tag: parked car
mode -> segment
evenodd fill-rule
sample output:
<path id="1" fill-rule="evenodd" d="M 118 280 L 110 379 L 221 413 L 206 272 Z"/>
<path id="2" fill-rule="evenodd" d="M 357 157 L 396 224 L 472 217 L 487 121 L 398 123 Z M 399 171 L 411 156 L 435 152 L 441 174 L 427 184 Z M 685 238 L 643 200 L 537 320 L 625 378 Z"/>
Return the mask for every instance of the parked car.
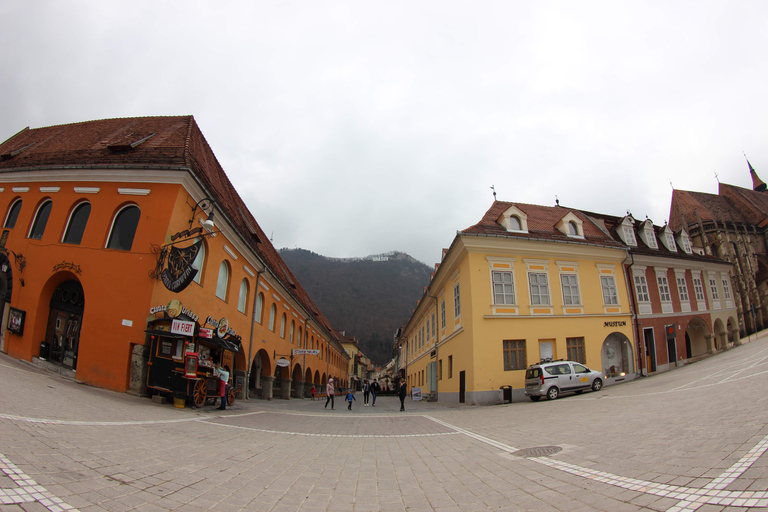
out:
<path id="1" fill-rule="evenodd" d="M 561 393 L 573 392 L 579 394 L 585 390 L 599 391 L 603 384 L 603 376 L 601 372 L 595 371 L 578 362 L 561 360 L 553 361 L 542 361 L 531 366 L 526 370 L 525 381 L 526 386 L 525 393 L 532 401 L 537 401 L 544 396 L 551 400 L 558 398 Z"/>

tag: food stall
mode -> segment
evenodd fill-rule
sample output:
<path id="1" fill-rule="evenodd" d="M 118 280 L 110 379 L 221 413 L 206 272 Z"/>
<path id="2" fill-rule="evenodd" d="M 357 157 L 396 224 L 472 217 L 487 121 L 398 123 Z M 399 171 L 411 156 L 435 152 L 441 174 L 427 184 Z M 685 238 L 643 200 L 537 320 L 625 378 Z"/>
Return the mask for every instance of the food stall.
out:
<path id="1" fill-rule="evenodd" d="M 229 331 L 226 319 L 221 319 L 214 328 L 199 327 L 196 322 L 178 318 L 156 320 L 150 324 L 146 332 L 150 349 L 147 365 L 147 389 L 150 394 L 162 395 L 180 400 L 189 400 L 198 408 L 209 402 L 213 404 L 218 396 L 218 376 L 214 368 L 227 365 L 231 368 L 229 386 L 227 394 L 227 405 L 233 405 L 235 400 L 235 390 L 232 384 L 235 354 L 242 351 L 240 337 Z M 210 322 L 210 317 L 204 325 Z"/>

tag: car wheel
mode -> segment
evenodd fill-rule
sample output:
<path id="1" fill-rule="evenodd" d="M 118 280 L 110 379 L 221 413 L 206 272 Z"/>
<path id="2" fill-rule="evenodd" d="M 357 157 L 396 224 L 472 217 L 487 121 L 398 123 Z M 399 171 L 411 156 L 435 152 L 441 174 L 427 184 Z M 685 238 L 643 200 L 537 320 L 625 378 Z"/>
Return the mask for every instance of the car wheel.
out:
<path id="1" fill-rule="evenodd" d="M 547 391 L 547 396 L 549 400 L 554 400 L 558 398 L 559 394 L 559 390 L 558 388 L 553 386 Z"/>
<path id="2" fill-rule="evenodd" d="M 599 391 L 602 387 L 602 380 L 598 378 L 594 380 L 592 385 L 591 387 L 593 391 Z"/>
<path id="3" fill-rule="evenodd" d="M 540 400 L 541 397 L 539 396 L 530 396 L 529 398 L 533 401 L 535 402 Z"/>

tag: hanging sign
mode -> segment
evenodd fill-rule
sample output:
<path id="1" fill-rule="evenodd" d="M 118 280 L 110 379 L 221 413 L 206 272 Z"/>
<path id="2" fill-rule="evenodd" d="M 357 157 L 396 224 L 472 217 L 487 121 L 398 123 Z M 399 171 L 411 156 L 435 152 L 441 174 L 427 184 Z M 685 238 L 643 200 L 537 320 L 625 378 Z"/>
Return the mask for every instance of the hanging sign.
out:
<path id="1" fill-rule="evenodd" d="M 200 241 L 190 246 L 183 248 L 171 247 L 168 253 L 167 264 L 166 268 L 161 272 L 161 279 L 166 288 L 173 292 L 178 293 L 185 289 L 194 279 L 198 271 L 192 265 L 196 258 L 202 241 Z"/>
<path id="2" fill-rule="evenodd" d="M 305 354 L 310 355 L 319 355 L 320 351 L 321 350 L 303 349 L 293 349 L 292 351 L 292 355 L 301 355 Z"/>
<path id="3" fill-rule="evenodd" d="M 211 339 L 213 335 L 213 330 L 208 328 L 200 328 L 198 331 L 198 336 L 204 338 Z"/>
<path id="4" fill-rule="evenodd" d="M 288 359 L 282 358 L 276 361 L 276 365 L 280 367 L 287 367 L 290 365 L 290 361 Z"/>

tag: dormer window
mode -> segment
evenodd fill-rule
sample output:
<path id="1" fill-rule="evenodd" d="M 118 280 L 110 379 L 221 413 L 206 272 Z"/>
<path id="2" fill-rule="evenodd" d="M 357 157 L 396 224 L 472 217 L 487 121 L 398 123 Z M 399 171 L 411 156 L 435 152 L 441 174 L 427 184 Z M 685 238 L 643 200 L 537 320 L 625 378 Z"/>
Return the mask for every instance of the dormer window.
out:
<path id="1" fill-rule="evenodd" d="M 677 249 L 675 241 L 674 236 L 672 233 L 668 232 L 666 233 L 667 247 L 670 251 L 677 252 Z"/>
<path id="2" fill-rule="evenodd" d="M 691 246 L 690 239 L 685 231 L 682 231 L 680 237 L 681 246 L 686 254 L 691 254 L 692 251 Z"/>
<path id="3" fill-rule="evenodd" d="M 570 237 L 580 238 L 584 238 L 582 223 L 581 219 L 572 212 L 570 212 L 562 218 L 555 226 L 560 232 Z"/>
<path id="4" fill-rule="evenodd" d="M 622 242 L 631 247 L 637 247 L 637 242 L 635 234 L 635 222 L 631 215 L 627 215 L 618 222 L 615 227 L 616 233 Z"/>
<path id="5" fill-rule="evenodd" d="M 498 223 L 508 231 L 513 232 L 524 233 L 528 233 L 527 220 L 527 215 L 521 210 L 515 206 L 512 206 L 501 214 L 497 220 Z"/>
<path id="6" fill-rule="evenodd" d="M 624 240 L 626 244 L 632 246 L 636 246 L 637 244 L 633 228 L 630 226 L 624 226 L 623 228 Z"/>
<path id="7" fill-rule="evenodd" d="M 652 221 L 648 219 L 642 224 L 642 228 L 639 232 L 639 236 L 645 244 L 645 245 L 653 249 L 658 249 L 658 246 Z"/>

